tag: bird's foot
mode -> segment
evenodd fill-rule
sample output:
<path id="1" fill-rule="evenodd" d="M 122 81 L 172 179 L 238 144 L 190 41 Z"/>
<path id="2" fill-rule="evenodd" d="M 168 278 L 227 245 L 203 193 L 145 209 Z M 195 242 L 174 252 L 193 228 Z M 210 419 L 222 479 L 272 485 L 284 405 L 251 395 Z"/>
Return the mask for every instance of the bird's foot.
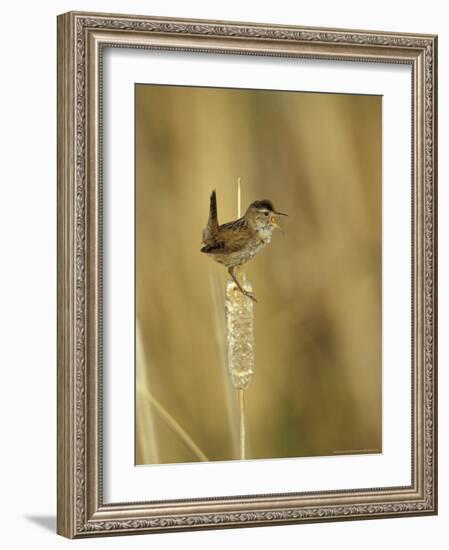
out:
<path id="1" fill-rule="evenodd" d="M 243 295 L 251 299 L 252 301 L 257 302 L 257 300 L 254 293 L 245 289 L 240 283 L 234 271 L 236 267 L 232 268 L 232 267 L 228 269 L 228 270 L 236 286 L 236 290 L 240 291 Z"/>
<path id="2" fill-rule="evenodd" d="M 253 292 L 242 289 L 239 289 L 242 293 L 245 296 L 249 298 L 254 302 L 257 302 L 257 300 L 254 293 Z"/>
<path id="3" fill-rule="evenodd" d="M 250 298 L 253 302 L 257 303 L 258 302 L 256 298 L 254 293 L 252 292 L 246 292 L 245 295 Z"/>

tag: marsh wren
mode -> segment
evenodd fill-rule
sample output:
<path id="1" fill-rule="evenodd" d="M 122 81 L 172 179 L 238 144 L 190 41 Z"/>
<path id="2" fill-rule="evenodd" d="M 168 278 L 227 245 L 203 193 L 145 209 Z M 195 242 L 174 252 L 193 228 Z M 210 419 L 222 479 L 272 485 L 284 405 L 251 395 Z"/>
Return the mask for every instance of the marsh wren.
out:
<path id="1" fill-rule="evenodd" d="M 251 203 L 242 218 L 220 225 L 218 223 L 216 193 L 214 190 L 210 198 L 210 209 L 208 222 L 203 231 L 203 246 L 200 251 L 205 253 L 219 263 L 227 267 L 229 273 L 240 291 L 246 296 L 256 301 L 255 296 L 244 289 L 238 280 L 235 271 L 237 267 L 242 265 L 251 259 L 265 246 L 271 241 L 273 231 L 277 228 L 281 229 L 277 223 L 276 216 L 287 216 L 287 214 L 276 211 L 271 201 L 267 200 L 259 200 Z"/>

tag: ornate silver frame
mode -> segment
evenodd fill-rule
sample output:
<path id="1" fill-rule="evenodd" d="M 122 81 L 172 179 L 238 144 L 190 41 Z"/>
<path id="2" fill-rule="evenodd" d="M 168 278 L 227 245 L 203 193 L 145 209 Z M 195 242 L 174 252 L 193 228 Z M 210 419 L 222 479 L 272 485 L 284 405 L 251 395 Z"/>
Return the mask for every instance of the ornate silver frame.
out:
<path id="1" fill-rule="evenodd" d="M 437 37 L 432 35 L 404 34 L 269 25 L 71 12 L 58 16 L 58 512 L 57 529 L 59 534 L 72 538 L 91 536 L 215 528 L 239 527 L 340 520 L 437 514 L 437 401 L 436 388 L 437 318 L 436 147 Z M 411 452 L 412 484 L 404 487 L 333 491 L 314 493 L 228 497 L 158 502 L 104 504 L 102 494 L 102 321 L 101 317 L 102 291 L 101 237 L 102 233 L 101 124 L 102 52 L 104 47 L 124 47 L 272 56 L 283 56 L 409 64 L 412 69 L 412 173 L 412 288 L 412 447 Z"/>

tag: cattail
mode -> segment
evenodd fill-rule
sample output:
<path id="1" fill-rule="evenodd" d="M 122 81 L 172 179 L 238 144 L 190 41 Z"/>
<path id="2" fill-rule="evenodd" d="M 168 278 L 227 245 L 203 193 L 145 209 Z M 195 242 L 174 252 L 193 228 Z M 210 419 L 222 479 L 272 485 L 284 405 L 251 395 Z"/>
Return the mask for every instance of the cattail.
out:
<path id="1" fill-rule="evenodd" d="M 254 327 L 253 306 L 254 302 L 249 298 L 241 293 L 232 279 L 227 281 L 226 288 L 225 308 L 226 314 L 227 346 L 227 362 L 229 374 L 233 387 L 238 390 L 247 388 L 254 372 Z M 244 276 L 240 276 L 240 281 L 245 290 L 252 292 L 252 285 Z"/>
<path id="2" fill-rule="evenodd" d="M 233 279 L 229 279 L 226 284 L 225 306 L 226 320 L 226 338 L 228 371 L 233 387 L 238 390 L 240 418 L 240 459 L 246 459 L 246 425 L 245 402 L 245 390 L 249 385 L 255 368 L 254 355 L 254 347 L 255 343 L 254 332 L 254 316 L 253 312 L 254 302 L 240 291 Z M 243 272 L 239 269 L 237 275 L 241 284 L 246 291 L 252 292 L 252 285 Z M 241 216 L 241 187 L 240 178 L 238 178 L 237 199 L 238 218 Z"/>

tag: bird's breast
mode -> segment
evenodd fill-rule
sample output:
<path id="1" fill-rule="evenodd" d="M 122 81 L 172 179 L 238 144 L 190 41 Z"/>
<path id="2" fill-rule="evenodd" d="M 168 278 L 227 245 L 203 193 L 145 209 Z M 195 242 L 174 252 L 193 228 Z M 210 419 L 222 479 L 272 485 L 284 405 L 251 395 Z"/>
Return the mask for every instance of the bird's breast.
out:
<path id="1" fill-rule="evenodd" d="M 260 241 L 261 246 L 263 246 L 267 244 L 271 241 L 273 231 L 269 228 L 262 228 L 257 231 L 256 236 L 256 240 Z"/>
<path id="2" fill-rule="evenodd" d="M 265 232 L 258 232 L 255 237 L 249 243 L 250 255 L 253 256 L 262 248 L 268 244 L 271 240 L 271 233 Z"/>

